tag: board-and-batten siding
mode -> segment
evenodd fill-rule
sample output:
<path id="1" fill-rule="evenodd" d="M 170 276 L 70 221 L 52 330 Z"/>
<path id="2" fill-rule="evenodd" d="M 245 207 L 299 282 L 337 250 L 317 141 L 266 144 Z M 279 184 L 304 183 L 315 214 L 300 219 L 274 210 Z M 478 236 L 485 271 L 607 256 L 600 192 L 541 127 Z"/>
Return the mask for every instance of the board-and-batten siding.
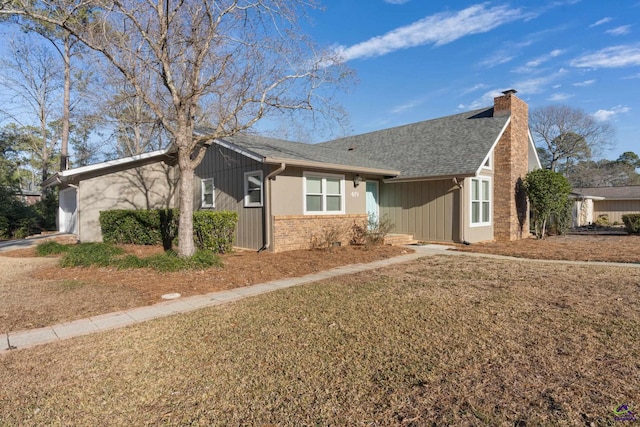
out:
<path id="1" fill-rule="evenodd" d="M 386 216 L 394 226 L 392 233 L 400 233 L 413 234 L 416 240 L 451 242 L 458 238 L 459 232 L 459 222 L 453 218 L 458 218 L 457 211 L 459 203 L 452 188 L 451 180 L 439 180 L 437 181 L 409 182 L 405 183 L 383 183 L 380 187 L 380 213 L 383 218 Z"/>
<path id="2" fill-rule="evenodd" d="M 263 238 L 263 207 L 244 207 L 244 172 L 263 170 L 263 177 L 269 173 L 263 169 L 263 164 L 228 149 L 214 145 L 208 149 L 206 156 L 196 170 L 196 174 L 199 179 L 213 178 L 215 189 L 215 210 L 226 210 L 238 212 L 239 216 L 239 221 L 237 225 L 235 247 L 251 249 L 260 249 L 264 243 Z M 196 180 L 196 197 L 197 209 L 200 209 L 201 194 L 200 180 Z"/>
<path id="3" fill-rule="evenodd" d="M 622 216 L 626 214 L 640 213 L 640 200 L 604 200 L 593 201 L 593 220 L 595 221 L 601 215 L 607 215 L 610 222 L 614 222 L 623 223 Z"/>

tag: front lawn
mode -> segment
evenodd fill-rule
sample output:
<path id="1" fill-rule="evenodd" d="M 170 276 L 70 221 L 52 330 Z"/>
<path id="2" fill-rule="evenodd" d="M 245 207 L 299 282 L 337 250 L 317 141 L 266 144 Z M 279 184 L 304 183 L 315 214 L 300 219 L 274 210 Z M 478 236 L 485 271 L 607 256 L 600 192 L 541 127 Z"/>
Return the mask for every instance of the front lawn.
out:
<path id="1" fill-rule="evenodd" d="M 632 267 L 578 266 L 492 260 L 465 257 L 437 256 L 380 270 L 292 288 L 189 314 L 160 319 L 132 327 L 0 355 L 0 420 L 9 425 L 506 425 L 618 425 L 613 410 L 624 403 L 638 412 L 640 399 L 640 269 Z"/>

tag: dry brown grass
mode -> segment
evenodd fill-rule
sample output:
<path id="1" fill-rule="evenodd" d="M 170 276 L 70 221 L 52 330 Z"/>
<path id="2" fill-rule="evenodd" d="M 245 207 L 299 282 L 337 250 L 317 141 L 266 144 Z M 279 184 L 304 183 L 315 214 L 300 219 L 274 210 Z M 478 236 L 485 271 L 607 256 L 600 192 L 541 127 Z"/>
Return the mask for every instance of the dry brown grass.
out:
<path id="1" fill-rule="evenodd" d="M 528 425 L 616 425 L 612 410 L 623 403 L 640 408 L 640 269 L 631 267 L 576 266 L 441 256 L 423 259 L 403 265 L 271 293 L 230 304 L 105 333 L 6 354 L 0 358 L 0 419 L 7 425 Z"/>
<path id="2" fill-rule="evenodd" d="M 296 277 L 352 263 L 364 263 L 386 258 L 409 252 L 405 247 L 380 247 L 341 247 L 328 251 L 292 251 L 278 254 L 250 251 L 229 254 L 222 256 L 224 268 L 213 268 L 203 271 L 186 271 L 171 273 L 163 273 L 148 269 L 120 270 L 113 268 L 90 267 L 60 268 L 54 258 L 36 258 L 33 248 L 1 253 L 0 260 L 0 316 L 0 333 L 50 325 L 58 323 L 160 302 L 163 294 L 178 292 L 184 296 L 204 294 L 289 277 Z M 124 246 L 127 251 L 141 257 L 148 256 L 162 251 L 162 247 Z"/>

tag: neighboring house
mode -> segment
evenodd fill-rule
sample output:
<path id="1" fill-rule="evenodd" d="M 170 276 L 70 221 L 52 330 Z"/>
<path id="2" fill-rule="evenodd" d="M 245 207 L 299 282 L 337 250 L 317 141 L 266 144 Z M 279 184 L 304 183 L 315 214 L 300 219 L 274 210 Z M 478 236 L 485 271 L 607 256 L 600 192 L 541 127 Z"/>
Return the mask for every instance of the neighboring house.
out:
<path id="1" fill-rule="evenodd" d="M 42 199 L 42 192 L 37 190 L 21 189 L 19 196 L 23 203 L 29 206 L 34 205 Z"/>
<path id="2" fill-rule="evenodd" d="M 140 155 L 62 171 L 50 177 L 43 183 L 43 187 L 59 185 L 58 231 L 77 234 L 80 241 L 87 242 L 102 241 L 102 236 L 99 221 L 99 211 L 115 209 L 160 209 L 174 206 L 177 183 L 175 165 L 175 156 L 168 150 L 159 150 Z"/>
<path id="3" fill-rule="evenodd" d="M 196 171 L 197 180 L 196 209 L 233 210 L 239 213 L 236 246 L 249 249 L 268 249 L 276 252 L 309 247 L 312 237 L 321 237 L 329 229 L 347 230 L 356 222 L 364 222 L 369 216 L 388 217 L 395 226 L 393 232 L 413 235 L 416 240 L 451 242 L 499 240 L 514 240 L 528 235 L 528 211 L 518 189 L 527 172 L 540 166 L 529 130 L 527 104 L 515 96 L 515 90 L 495 98 L 493 107 L 319 144 L 305 144 L 250 135 L 215 140 Z M 60 185 L 60 230 L 76 232 L 81 241 L 101 240 L 98 219 L 99 211 L 108 209 L 174 207 L 177 201 L 175 155 L 169 149 L 63 172 L 46 181 L 45 185 Z M 344 244 L 349 240 L 345 232 L 339 240 Z"/>
<path id="4" fill-rule="evenodd" d="M 633 186 L 609 187 L 575 188 L 570 196 L 574 199 L 573 220 L 573 226 L 581 226 L 590 224 L 594 222 L 601 216 L 606 215 L 610 223 L 623 223 L 622 216 L 626 214 L 635 213 L 640 213 L 640 185 Z"/>

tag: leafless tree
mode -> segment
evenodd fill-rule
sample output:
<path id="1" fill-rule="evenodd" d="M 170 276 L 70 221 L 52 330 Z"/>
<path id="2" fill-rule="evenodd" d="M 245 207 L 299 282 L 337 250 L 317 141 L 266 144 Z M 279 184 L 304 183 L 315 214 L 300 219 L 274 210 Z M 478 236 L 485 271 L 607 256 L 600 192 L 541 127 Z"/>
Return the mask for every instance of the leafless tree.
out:
<path id="1" fill-rule="evenodd" d="M 186 257 L 194 253 L 192 213 L 194 192 L 194 171 L 215 139 L 230 136 L 249 129 L 264 116 L 294 110 L 317 111 L 318 107 L 330 105 L 327 97 L 318 96 L 326 85 L 341 82 L 350 73 L 339 65 L 337 55 L 327 52 L 321 54 L 301 30 L 298 19 L 305 15 L 307 7 L 315 7 L 314 0 L 164 0 L 103 2 L 83 0 L 0 1 L 0 14 L 26 16 L 56 25 L 72 34 L 89 47 L 101 53 L 117 68 L 171 136 L 177 152 L 180 175 L 180 194 L 179 253 Z M 73 19 L 75 11 L 90 8 L 96 19 L 86 22 Z M 197 135 L 193 130 L 199 125 L 209 125 L 212 131 Z"/>
<path id="2" fill-rule="evenodd" d="M 613 144 L 614 128 L 608 121 L 598 121 L 592 116 L 580 109 L 564 106 L 558 106 L 552 105 L 533 110 L 530 117 L 530 128 L 537 141 L 542 160 L 546 167 L 556 172 L 562 162 L 569 163 L 588 160 L 602 152 Z"/>
<path id="3" fill-rule="evenodd" d="M 37 123 L 37 136 L 30 131 L 30 136 L 24 140 L 29 142 L 28 147 L 40 169 L 40 177 L 43 181 L 48 177 L 53 155 L 58 147 L 59 140 L 51 131 L 50 125 L 56 120 L 58 111 L 57 104 L 63 85 L 63 74 L 59 62 L 55 61 L 49 49 L 40 44 L 36 44 L 22 39 L 18 39 L 9 41 L 10 55 L 4 59 L 0 63 L 4 71 L 0 76 L 0 83 L 12 97 L 12 105 L 6 110 L 11 110 L 9 115 L 17 124 L 25 129 L 32 123 Z"/>

